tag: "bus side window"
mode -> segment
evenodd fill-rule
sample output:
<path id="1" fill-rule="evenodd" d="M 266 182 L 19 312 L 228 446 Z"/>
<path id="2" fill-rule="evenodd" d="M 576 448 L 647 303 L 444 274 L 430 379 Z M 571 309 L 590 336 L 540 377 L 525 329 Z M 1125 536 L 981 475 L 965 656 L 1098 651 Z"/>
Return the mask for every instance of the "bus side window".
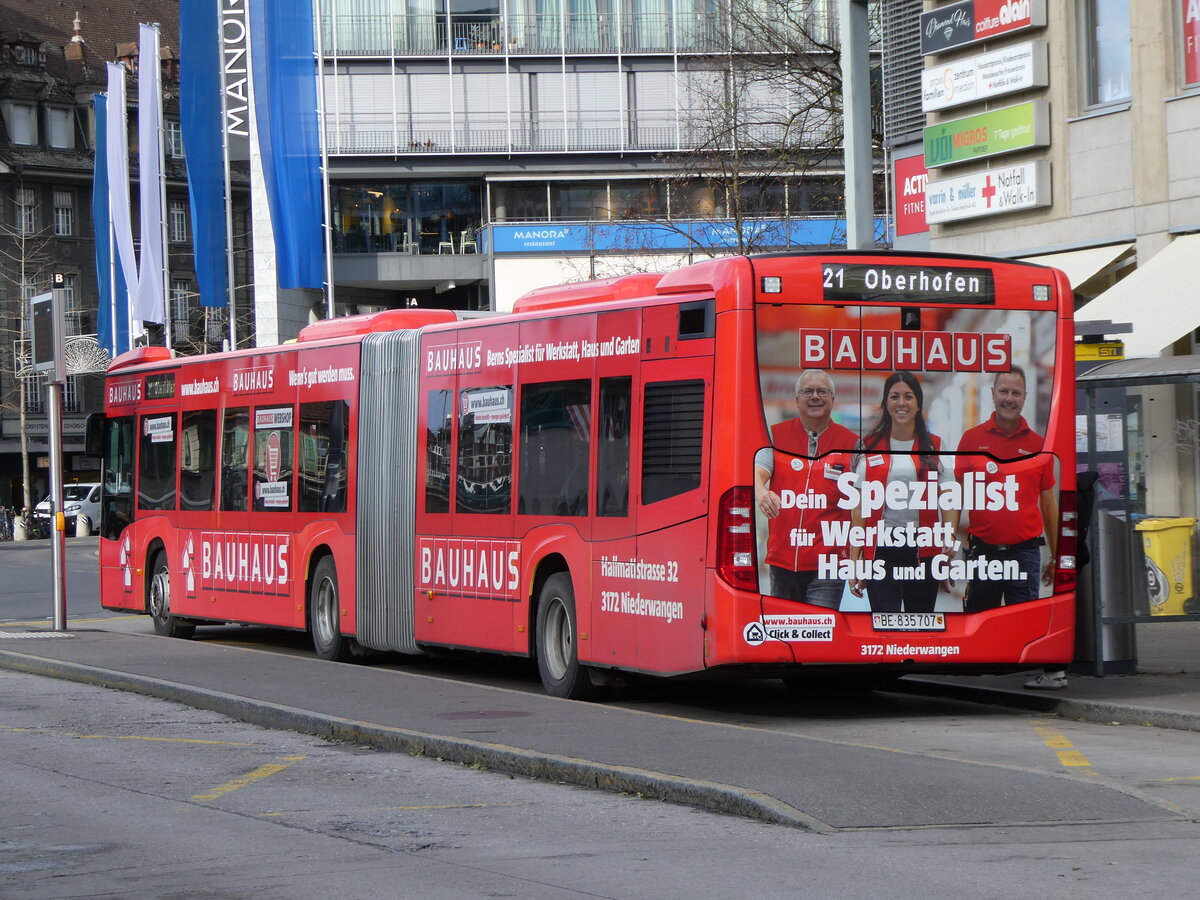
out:
<path id="1" fill-rule="evenodd" d="M 247 510 L 248 486 L 248 468 L 249 412 L 247 407 L 233 409 L 227 409 L 224 414 L 221 449 L 221 509 L 227 511 L 243 511 Z"/>
<path id="2" fill-rule="evenodd" d="M 137 507 L 142 510 L 174 510 L 176 506 L 176 466 L 177 460 L 176 413 L 142 415 L 138 462 Z"/>
<path id="3" fill-rule="evenodd" d="M 510 514 L 512 505 L 512 390 L 511 385 L 468 389 L 461 392 L 457 481 L 456 490 L 456 511 L 468 513 Z"/>
<path id="4" fill-rule="evenodd" d="M 600 379 L 598 428 L 597 503 L 597 515 L 604 517 L 623 517 L 628 515 L 630 438 L 631 377 L 624 376 Z"/>
<path id="5" fill-rule="evenodd" d="M 216 429 L 216 410 L 203 410 L 183 413 L 180 446 L 180 503 L 183 510 L 207 511 L 212 509 L 215 483 Z"/>
<path id="6" fill-rule="evenodd" d="M 521 390 L 521 437 L 519 471 L 518 512 L 531 515 L 588 516 L 588 481 L 591 420 L 590 409 L 590 380 L 524 385 Z"/>
<path id="7" fill-rule="evenodd" d="M 298 490 L 298 511 L 305 512 L 338 513 L 346 511 L 346 500 L 349 414 L 347 401 L 339 400 L 304 403 L 299 406 L 300 422 L 298 458 L 299 483 Z"/>
<path id="8" fill-rule="evenodd" d="M 291 512 L 293 506 L 292 489 L 294 436 L 293 431 L 294 410 L 290 407 L 255 407 L 254 414 L 253 496 L 252 509 L 258 511 Z"/>
<path id="9" fill-rule="evenodd" d="M 643 410 L 642 503 L 650 504 L 700 487 L 703 449 L 703 429 L 705 390 L 703 380 L 649 383 L 645 386 Z"/>
<path id="10" fill-rule="evenodd" d="M 425 475 L 425 512 L 430 513 L 448 513 L 450 508 L 450 470 L 452 429 L 454 410 L 454 393 L 449 390 L 431 390 L 428 394 Z"/>

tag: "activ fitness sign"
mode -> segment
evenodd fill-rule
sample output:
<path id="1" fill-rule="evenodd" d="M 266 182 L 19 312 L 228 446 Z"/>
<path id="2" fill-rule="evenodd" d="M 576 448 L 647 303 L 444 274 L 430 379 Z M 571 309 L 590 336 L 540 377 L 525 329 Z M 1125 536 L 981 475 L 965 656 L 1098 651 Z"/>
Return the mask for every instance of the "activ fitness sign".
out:
<path id="1" fill-rule="evenodd" d="M 920 18 L 922 55 L 939 53 L 972 43 L 1032 28 L 1044 27 L 1047 23 L 1045 0 L 964 0 L 923 13 Z"/>
<path id="2" fill-rule="evenodd" d="M 922 133 L 926 168 L 949 165 L 1048 145 L 1050 132 L 1047 101 L 1035 100 L 1013 106 L 927 126 Z"/>

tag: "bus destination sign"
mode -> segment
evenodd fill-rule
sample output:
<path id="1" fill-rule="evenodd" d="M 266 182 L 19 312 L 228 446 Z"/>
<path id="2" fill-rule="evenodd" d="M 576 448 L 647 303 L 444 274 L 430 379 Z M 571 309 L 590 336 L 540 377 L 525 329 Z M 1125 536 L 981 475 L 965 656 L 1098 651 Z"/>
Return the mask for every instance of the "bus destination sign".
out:
<path id="1" fill-rule="evenodd" d="M 822 263 L 823 300 L 837 303 L 860 302 L 886 302 L 904 304 L 950 303 L 989 305 L 996 303 L 992 270 L 979 268 L 873 264 L 848 264 L 837 262 Z"/>

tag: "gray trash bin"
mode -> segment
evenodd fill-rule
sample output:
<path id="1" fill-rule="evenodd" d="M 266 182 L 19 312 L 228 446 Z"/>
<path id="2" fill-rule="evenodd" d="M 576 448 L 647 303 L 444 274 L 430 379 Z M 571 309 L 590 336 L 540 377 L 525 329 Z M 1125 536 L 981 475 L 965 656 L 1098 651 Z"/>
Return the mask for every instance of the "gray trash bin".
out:
<path id="1" fill-rule="evenodd" d="M 1078 584 L 1076 658 L 1073 668 L 1084 673 L 1111 675 L 1129 674 L 1137 670 L 1136 625 L 1130 623 L 1103 624 L 1102 619 L 1109 617 L 1128 617 L 1138 615 L 1145 592 L 1140 541 L 1134 539 L 1130 525 L 1125 519 L 1106 510 L 1098 510 L 1088 536 L 1092 562 L 1082 571 Z"/>

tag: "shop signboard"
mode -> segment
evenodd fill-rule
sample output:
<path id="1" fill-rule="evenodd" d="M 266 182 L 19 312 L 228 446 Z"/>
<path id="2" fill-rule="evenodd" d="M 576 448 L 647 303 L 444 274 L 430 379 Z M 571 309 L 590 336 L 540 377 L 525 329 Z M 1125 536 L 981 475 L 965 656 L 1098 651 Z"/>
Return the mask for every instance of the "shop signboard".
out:
<path id="1" fill-rule="evenodd" d="M 1181 0 L 1183 25 L 1182 32 L 1182 46 L 1185 74 L 1185 83 L 1191 85 L 1200 83 L 1200 0 Z"/>
<path id="2" fill-rule="evenodd" d="M 895 236 L 903 236 L 927 232 L 928 228 L 925 216 L 925 189 L 928 178 L 922 155 L 917 155 L 896 159 L 894 165 L 894 194 L 896 198 L 895 221 Z"/>
<path id="3" fill-rule="evenodd" d="M 1005 47 L 996 51 L 927 68 L 922 73 L 922 108 L 927 113 L 1048 85 L 1047 60 L 1047 44 L 1042 41 L 1031 41 Z"/>
<path id="4" fill-rule="evenodd" d="M 944 122 L 926 127 L 923 132 L 925 164 L 927 168 L 950 165 L 1049 145 L 1050 132 L 1047 100 L 1037 100 Z"/>
<path id="5" fill-rule="evenodd" d="M 1045 0 L 964 0 L 923 13 L 920 18 L 922 55 L 939 53 L 969 44 L 1033 28 L 1045 27 L 1047 22 Z"/>
<path id="6" fill-rule="evenodd" d="M 929 182 L 926 188 L 926 220 L 931 224 L 939 224 L 1046 206 L 1051 203 L 1049 161 L 1040 161 L 958 175 L 953 177 Z"/>

